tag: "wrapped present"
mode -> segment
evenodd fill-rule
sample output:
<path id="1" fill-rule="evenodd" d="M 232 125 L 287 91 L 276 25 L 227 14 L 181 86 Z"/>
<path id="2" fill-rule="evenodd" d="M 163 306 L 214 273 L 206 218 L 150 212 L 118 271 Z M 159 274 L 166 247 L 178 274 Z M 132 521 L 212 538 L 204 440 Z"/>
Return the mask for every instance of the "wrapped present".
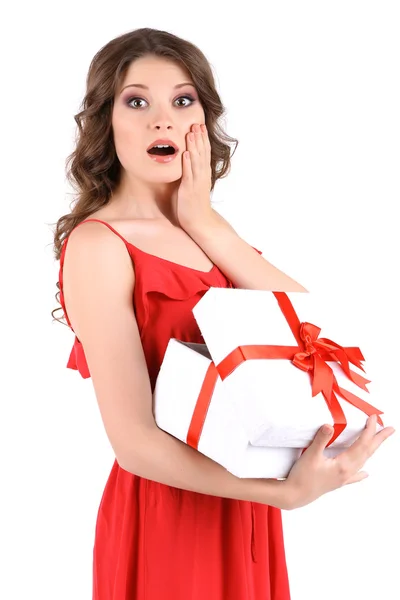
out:
<path id="1" fill-rule="evenodd" d="M 170 339 L 158 376 L 154 392 L 154 410 L 156 423 L 162 429 L 183 442 L 187 443 L 225 468 L 239 478 L 284 478 L 301 453 L 302 449 L 290 448 L 255 447 L 250 444 L 247 433 L 237 411 L 232 410 L 232 404 L 205 344 L 194 344 Z M 326 449 L 327 456 L 335 456 L 340 450 Z"/>
<path id="2" fill-rule="evenodd" d="M 207 345 L 191 345 L 171 340 L 166 352 L 155 390 L 155 416 L 159 426 L 218 462 L 239 477 L 281 477 L 311 442 L 320 426 L 325 423 L 332 423 L 335 431 L 326 453 L 334 455 L 354 441 L 363 430 L 368 414 L 383 414 L 368 402 L 367 380 L 364 376 L 363 356 L 359 347 L 339 344 L 326 337 L 319 337 L 321 329 L 312 323 L 319 309 L 312 305 L 312 295 L 303 293 L 289 293 L 223 288 L 210 288 L 194 308 L 193 312 Z M 322 319 L 329 329 L 329 314 Z M 379 416 L 379 427 L 384 426 Z M 345 326 L 348 337 L 350 327 Z M 262 470 L 263 461 L 268 463 Z"/>

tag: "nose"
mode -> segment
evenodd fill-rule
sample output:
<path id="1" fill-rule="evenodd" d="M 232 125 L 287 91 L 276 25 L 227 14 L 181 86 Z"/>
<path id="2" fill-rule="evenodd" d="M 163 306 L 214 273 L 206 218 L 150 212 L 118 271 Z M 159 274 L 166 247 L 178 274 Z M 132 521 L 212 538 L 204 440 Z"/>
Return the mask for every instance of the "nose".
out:
<path id="1" fill-rule="evenodd" d="M 171 113 L 166 106 L 163 107 L 159 106 L 157 110 L 156 108 L 150 120 L 150 125 L 152 129 L 163 130 L 169 130 L 173 128 L 173 121 Z"/>
<path id="2" fill-rule="evenodd" d="M 173 129 L 173 127 L 171 119 L 166 116 L 167 117 L 162 117 L 155 119 L 151 122 L 150 123 L 150 129 L 155 130 L 159 132 L 166 131 L 170 132 L 169 131 Z"/>

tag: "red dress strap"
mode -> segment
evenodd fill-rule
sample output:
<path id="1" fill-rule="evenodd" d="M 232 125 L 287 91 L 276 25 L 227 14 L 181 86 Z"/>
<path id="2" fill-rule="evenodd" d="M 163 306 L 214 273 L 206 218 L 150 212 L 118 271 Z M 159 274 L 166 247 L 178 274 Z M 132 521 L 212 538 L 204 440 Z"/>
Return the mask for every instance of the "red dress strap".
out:
<path id="1" fill-rule="evenodd" d="M 129 245 L 129 242 L 116 230 L 107 222 L 97 219 L 93 218 L 89 218 L 82 221 L 75 227 L 77 227 L 87 222 L 92 221 L 101 223 L 105 225 L 122 240 L 125 244 L 125 245 Z"/>

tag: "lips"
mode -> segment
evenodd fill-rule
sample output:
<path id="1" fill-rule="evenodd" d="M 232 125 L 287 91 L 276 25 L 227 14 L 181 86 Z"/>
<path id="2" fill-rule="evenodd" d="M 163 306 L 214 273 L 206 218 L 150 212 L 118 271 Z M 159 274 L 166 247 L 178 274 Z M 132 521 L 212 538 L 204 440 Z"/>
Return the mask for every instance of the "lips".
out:
<path id="1" fill-rule="evenodd" d="M 148 153 L 154 146 L 161 145 L 168 145 L 175 149 L 175 153 L 179 151 L 178 147 L 172 140 L 168 139 L 157 139 L 148 146 L 147 151 Z"/>

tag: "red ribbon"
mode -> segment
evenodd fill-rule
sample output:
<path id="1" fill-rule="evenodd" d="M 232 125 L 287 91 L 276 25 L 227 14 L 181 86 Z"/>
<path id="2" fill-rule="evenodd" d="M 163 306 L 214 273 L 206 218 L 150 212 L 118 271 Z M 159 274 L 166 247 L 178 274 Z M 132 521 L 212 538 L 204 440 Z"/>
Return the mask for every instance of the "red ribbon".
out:
<path id="1" fill-rule="evenodd" d="M 219 375 L 213 362 L 211 362 L 207 370 L 192 417 L 187 436 L 187 444 L 196 449 L 197 449 L 205 420 L 212 397 L 215 385 Z"/>
<path id="2" fill-rule="evenodd" d="M 239 366 L 246 360 L 257 359 L 288 359 L 297 367 L 309 373 L 312 387 L 312 398 L 321 392 L 333 417 L 334 433 L 328 445 L 332 444 L 343 431 L 348 424 L 338 399 L 338 395 L 369 416 L 373 414 L 378 414 L 378 423 L 383 426 L 383 422 L 379 416 L 383 413 L 354 394 L 340 387 L 332 370 L 327 361 L 337 361 L 349 379 L 364 391 L 369 392 L 365 385 L 371 382 L 350 369 L 350 363 L 364 371 L 361 361 L 365 360 L 358 347 L 344 347 L 326 338 L 319 338 L 320 328 L 308 322 L 301 323 L 287 295 L 282 292 L 273 292 L 297 342 L 298 346 L 252 345 L 238 346 L 216 366 L 211 362 L 200 393 L 188 432 L 187 443 L 193 447 L 197 448 L 218 375 L 224 380 Z"/>

